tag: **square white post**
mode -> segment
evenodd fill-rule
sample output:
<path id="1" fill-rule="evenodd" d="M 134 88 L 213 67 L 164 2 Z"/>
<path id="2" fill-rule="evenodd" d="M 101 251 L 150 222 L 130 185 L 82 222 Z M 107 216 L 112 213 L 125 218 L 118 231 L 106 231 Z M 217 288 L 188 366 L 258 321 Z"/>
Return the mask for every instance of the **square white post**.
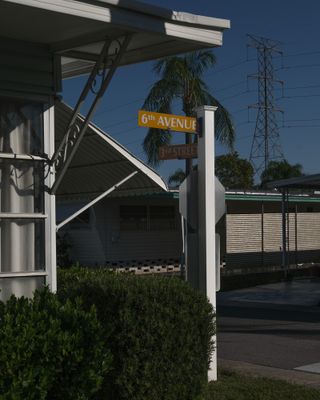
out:
<path id="1" fill-rule="evenodd" d="M 57 277 L 56 254 L 56 221 L 55 198 L 49 191 L 45 191 L 45 209 L 47 216 L 45 235 L 45 260 L 47 277 L 46 278 L 46 283 L 52 292 L 56 292 L 57 288 Z M 45 151 L 50 159 L 54 153 L 55 136 L 54 117 L 54 102 L 53 100 L 48 105 L 48 107 L 44 113 L 44 145 Z M 53 166 L 47 166 L 48 170 L 46 172 L 45 185 L 50 188 L 54 181 L 55 175 Z"/>
<path id="2" fill-rule="evenodd" d="M 212 106 L 203 106 L 197 109 L 197 116 L 200 126 L 198 144 L 198 220 L 199 267 L 199 287 L 207 296 L 215 311 L 216 309 L 216 270 L 215 215 L 215 138 L 214 115 L 217 108 Z M 215 347 L 208 373 L 208 380 L 217 380 L 217 353 L 216 336 L 214 336 Z"/>

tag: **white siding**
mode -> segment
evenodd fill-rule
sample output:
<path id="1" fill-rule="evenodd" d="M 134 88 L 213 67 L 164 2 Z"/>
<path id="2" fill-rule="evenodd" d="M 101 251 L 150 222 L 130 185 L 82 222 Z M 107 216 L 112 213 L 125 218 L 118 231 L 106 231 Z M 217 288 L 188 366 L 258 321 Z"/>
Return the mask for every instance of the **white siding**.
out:
<path id="1" fill-rule="evenodd" d="M 85 265 L 103 265 L 107 262 L 138 260 L 175 259 L 180 259 L 182 248 L 180 221 L 178 210 L 178 200 L 162 198 L 113 198 L 103 200 L 94 206 L 94 216 L 91 220 L 90 227 L 71 229 L 66 224 L 65 229 L 68 233 L 72 244 L 72 248 L 70 252 L 72 260 Z M 177 222 L 177 230 L 171 231 L 120 231 L 120 216 L 119 211 L 121 205 L 171 205 L 175 207 Z"/>
<path id="2" fill-rule="evenodd" d="M 314 213 L 298 213 L 297 217 L 298 219 L 298 250 L 320 250 L 320 213 L 312 212 Z"/>
<path id="3" fill-rule="evenodd" d="M 226 217 L 226 224 L 227 234 L 226 249 L 227 253 L 261 252 L 262 248 L 261 225 L 261 214 L 228 214 Z"/>
<path id="4" fill-rule="evenodd" d="M 0 38 L 0 50 L 1 54 L 0 63 L 0 89 L 11 92 L 26 92 L 35 94 L 48 95 L 60 90 L 59 85 L 59 71 L 55 71 L 59 66 L 55 62 L 54 57 L 47 46 L 43 45 L 35 44 L 4 38 Z"/>
<path id="5" fill-rule="evenodd" d="M 108 199 L 104 201 L 96 208 L 97 224 L 100 235 L 103 239 L 105 248 L 106 257 L 106 261 L 155 259 L 166 258 L 180 258 L 182 245 L 181 238 L 180 226 L 179 223 L 176 231 L 120 231 L 120 218 L 119 210 L 121 205 L 173 205 L 176 209 L 177 220 L 179 220 L 178 211 L 178 201 L 170 199 L 154 199 L 152 198 L 143 200 L 131 198 L 122 198 L 120 199 Z"/>

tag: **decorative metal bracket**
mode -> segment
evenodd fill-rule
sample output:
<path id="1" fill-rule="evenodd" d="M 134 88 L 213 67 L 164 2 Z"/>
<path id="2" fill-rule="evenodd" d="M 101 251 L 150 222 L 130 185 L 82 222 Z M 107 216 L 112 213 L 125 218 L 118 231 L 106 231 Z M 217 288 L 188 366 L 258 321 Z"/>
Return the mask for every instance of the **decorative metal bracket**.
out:
<path id="1" fill-rule="evenodd" d="M 131 34 L 119 39 L 107 39 L 103 46 L 100 55 L 93 68 L 75 107 L 71 118 L 66 130 L 66 132 L 59 146 L 55 152 L 51 160 L 51 164 L 54 168 L 56 174 L 54 183 L 51 189 L 51 194 L 55 194 L 76 152 L 89 124 L 92 117 L 112 78 L 131 39 Z M 77 117 L 81 107 L 85 101 L 90 92 L 94 93 L 94 98 L 88 112 L 81 122 Z M 111 48 L 115 48 L 112 54 L 109 53 Z M 100 77 L 100 85 L 97 84 Z"/>

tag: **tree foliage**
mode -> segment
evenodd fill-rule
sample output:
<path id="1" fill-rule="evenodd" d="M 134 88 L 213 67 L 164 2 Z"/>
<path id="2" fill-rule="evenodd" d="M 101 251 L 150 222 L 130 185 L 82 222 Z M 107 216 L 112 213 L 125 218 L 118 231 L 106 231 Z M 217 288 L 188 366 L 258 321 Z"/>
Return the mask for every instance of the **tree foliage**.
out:
<path id="1" fill-rule="evenodd" d="M 178 187 L 184 180 L 186 176 L 185 171 L 184 171 L 180 168 L 173 173 L 173 174 L 169 176 L 168 181 L 169 186 Z"/>
<path id="2" fill-rule="evenodd" d="M 176 105 L 176 101 L 182 102 L 182 111 L 188 116 L 195 116 L 195 109 L 201 105 L 213 105 L 218 107 L 216 114 L 216 137 L 221 143 L 225 144 L 231 148 L 234 141 L 234 128 L 229 113 L 210 92 L 202 78 L 205 71 L 212 67 L 216 63 L 216 59 L 213 53 L 207 49 L 190 53 L 186 55 L 169 57 L 162 59 L 155 64 L 153 69 L 156 74 L 160 75 L 160 79 L 153 85 L 142 107 L 145 110 L 172 114 L 172 106 Z M 159 146 L 170 144 L 172 137 L 171 132 L 150 128 L 143 142 L 143 147 L 148 159 L 148 163 L 155 166 L 159 164 L 158 152 Z M 186 142 L 191 141 L 191 134 L 186 135 Z"/>
<path id="3" fill-rule="evenodd" d="M 247 189 L 252 187 L 253 185 L 254 170 L 251 164 L 248 160 L 240 158 L 238 152 L 233 152 L 228 154 L 216 157 L 216 168 L 215 172 L 220 181 L 226 189 L 236 188 Z"/>
<path id="4" fill-rule="evenodd" d="M 303 176 L 302 168 L 302 164 L 296 164 L 292 165 L 286 160 L 281 161 L 270 161 L 267 168 L 261 175 L 261 186 L 264 186 L 268 182 L 276 180 L 287 179 L 295 177 Z"/>

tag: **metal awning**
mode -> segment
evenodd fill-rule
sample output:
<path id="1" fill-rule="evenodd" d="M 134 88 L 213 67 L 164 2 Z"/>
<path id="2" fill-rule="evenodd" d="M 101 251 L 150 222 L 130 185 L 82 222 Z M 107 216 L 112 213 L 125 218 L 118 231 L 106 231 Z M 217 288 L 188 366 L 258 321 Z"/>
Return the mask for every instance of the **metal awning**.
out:
<path id="1" fill-rule="evenodd" d="M 142 195 L 167 191 L 167 186 L 160 176 L 107 134 L 91 123 L 88 127 L 84 136 L 72 161 L 66 172 L 57 192 L 58 199 L 92 199 L 101 194 L 135 172 L 137 173 L 111 193 L 110 196 L 119 196 Z M 55 110 L 56 141 L 60 142 L 73 111 L 66 103 L 57 102 Z M 77 119 L 81 120 L 80 115 Z"/>
<path id="2" fill-rule="evenodd" d="M 1 0 L 0 5 L 0 36 L 32 42 L 47 44 L 53 52 L 61 55 L 63 76 L 68 77 L 86 73 L 91 69 L 93 64 L 98 58 L 106 38 L 116 39 L 128 34 L 132 35 L 129 45 L 121 60 L 120 65 L 126 65 L 199 49 L 218 46 L 222 45 L 223 30 L 230 27 L 230 20 L 201 16 L 188 13 L 174 11 L 132 0 L 98 0 L 94 2 L 87 0 Z M 110 54 L 117 49 L 116 43 L 109 50 Z"/>
<path id="3" fill-rule="evenodd" d="M 287 179 L 275 181 L 270 182 L 266 184 L 266 187 L 270 188 L 285 189 L 320 189 L 320 174 L 312 174 L 314 175 L 309 175 L 298 177 Z"/>

